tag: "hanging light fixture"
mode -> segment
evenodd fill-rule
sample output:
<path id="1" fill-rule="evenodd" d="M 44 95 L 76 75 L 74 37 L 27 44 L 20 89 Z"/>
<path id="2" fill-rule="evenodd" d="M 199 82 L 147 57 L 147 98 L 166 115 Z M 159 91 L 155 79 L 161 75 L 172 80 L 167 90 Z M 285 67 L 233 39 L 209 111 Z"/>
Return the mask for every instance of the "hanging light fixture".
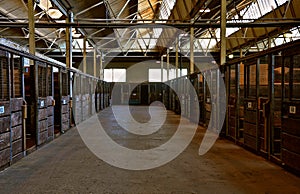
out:
<path id="1" fill-rule="evenodd" d="M 47 13 L 50 17 L 54 19 L 58 19 L 62 17 L 63 14 L 58 10 L 58 8 L 51 6 L 53 7 L 50 7 L 47 11 Z"/>

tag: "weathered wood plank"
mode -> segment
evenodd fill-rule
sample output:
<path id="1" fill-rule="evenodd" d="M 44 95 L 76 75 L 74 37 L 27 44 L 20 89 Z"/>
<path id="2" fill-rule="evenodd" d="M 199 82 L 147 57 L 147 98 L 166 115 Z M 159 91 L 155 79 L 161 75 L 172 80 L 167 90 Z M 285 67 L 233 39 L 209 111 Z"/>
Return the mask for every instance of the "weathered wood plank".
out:
<path id="1" fill-rule="evenodd" d="M 69 113 L 64 113 L 66 114 L 62 114 L 62 122 L 69 122 Z"/>
<path id="2" fill-rule="evenodd" d="M 0 167 L 4 166 L 10 162 L 10 148 L 6 148 L 8 149 L 1 150 L 0 153 Z"/>
<path id="3" fill-rule="evenodd" d="M 62 113 L 68 113 L 69 111 L 69 105 L 68 104 L 66 105 L 62 105 Z"/>
<path id="4" fill-rule="evenodd" d="M 282 149 L 282 162 L 287 166 L 293 169 L 298 171 L 299 173 L 300 171 L 300 155 L 292 152 L 285 149 Z"/>
<path id="5" fill-rule="evenodd" d="M 55 125 L 54 124 L 54 116 L 50 116 L 47 118 L 48 126 L 48 127 L 51 126 Z"/>
<path id="6" fill-rule="evenodd" d="M 54 126 L 50 126 L 49 128 L 48 126 L 48 141 L 55 139 L 54 138 Z"/>
<path id="7" fill-rule="evenodd" d="M 48 130 L 44 131 L 38 134 L 38 141 L 37 145 L 41 145 L 45 143 L 47 141 L 48 135 Z"/>
<path id="8" fill-rule="evenodd" d="M 46 106 L 52 106 L 53 97 L 51 96 L 47 96 L 46 101 Z"/>
<path id="9" fill-rule="evenodd" d="M 54 115 L 54 107 L 53 106 L 49 106 L 47 109 L 47 115 L 49 116 Z"/>
<path id="10" fill-rule="evenodd" d="M 11 99 L 11 110 L 12 112 L 21 111 L 22 109 L 23 102 L 23 98 L 15 98 Z"/>
<path id="11" fill-rule="evenodd" d="M 290 151 L 294 152 L 298 154 L 300 154 L 300 137 L 288 134 L 283 132 L 282 135 L 282 147 Z"/>
<path id="12" fill-rule="evenodd" d="M 8 132 L 0 134 L 0 150 L 2 150 L 10 146 L 10 132 Z"/>
<path id="13" fill-rule="evenodd" d="M 256 122 L 256 111 L 254 111 L 246 110 L 245 113 L 245 121 L 247 121 L 247 122 L 255 124 Z"/>
<path id="14" fill-rule="evenodd" d="M 252 136 L 256 136 L 256 125 L 248 122 L 244 122 L 244 133 L 245 133 Z"/>
<path id="15" fill-rule="evenodd" d="M 12 141 L 14 141 L 18 139 L 22 138 L 23 134 L 22 131 L 23 133 L 22 126 L 23 125 L 18 125 L 20 126 L 13 127 L 11 131 L 12 139 Z"/>
<path id="16" fill-rule="evenodd" d="M 47 130 L 48 126 L 48 120 L 47 119 L 39 121 L 38 126 L 39 124 L 38 129 L 40 130 L 38 130 L 40 133 L 46 130 Z"/>
<path id="17" fill-rule="evenodd" d="M 247 147 L 252 149 L 255 150 L 256 150 L 256 138 L 247 134 L 244 133 L 244 143 L 246 147 L 247 145 Z"/>
<path id="18" fill-rule="evenodd" d="M 299 128 L 300 124 L 300 119 L 286 118 L 282 118 L 282 131 L 298 136 L 300 136 L 300 132 Z"/>
<path id="19" fill-rule="evenodd" d="M 12 142 L 12 154 L 13 156 L 23 151 L 23 143 L 21 138 L 20 140 L 19 140 Z"/>
<path id="20" fill-rule="evenodd" d="M 11 116 L 11 123 L 12 127 L 19 125 L 21 125 L 23 120 L 22 117 L 22 112 L 20 111 L 18 112 L 12 113 Z"/>
<path id="21" fill-rule="evenodd" d="M 47 116 L 47 108 L 42 108 L 44 109 L 40 109 L 39 108 L 38 113 L 39 111 L 38 120 L 44 120 Z"/>
<path id="22" fill-rule="evenodd" d="M 69 127 L 69 122 L 67 121 L 68 122 L 63 122 L 62 125 L 62 130 L 67 130 L 71 127 Z"/>
<path id="23" fill-rule="evenodd" d="M 0 133 L 8 132 L 10 127 L 10 117 L 1 117 L 0 120 Z"/>

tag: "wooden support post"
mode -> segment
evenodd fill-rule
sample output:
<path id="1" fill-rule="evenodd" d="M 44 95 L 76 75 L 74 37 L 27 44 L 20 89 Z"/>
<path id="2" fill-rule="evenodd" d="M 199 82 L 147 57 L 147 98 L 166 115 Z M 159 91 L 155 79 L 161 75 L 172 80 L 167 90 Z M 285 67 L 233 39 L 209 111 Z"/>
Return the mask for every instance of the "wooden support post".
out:
<path id="1" fill-rule="evenodd" d="M 67 69 L 73 68 L 72 67 L 72 27 L 66 27 L 66 65 Z M 69 12 L 69 15 L 67 19 L 66 20 L 67 24 L 69 22 L 73 22 L 73 13 L 71 12 Z"/>
<path id="2" fill-rule="evenodd" d="M 169 49 L 167 49 L 167 82 L 169 79 L 170 68 L 169 59 Z"/>
<path id="3" fill-rule="evenodd" d="M 221 44 L 220 61 L 220 66 L 225 65 L 226 61 L 226 13 L 227 15 L 226 8 L 226 0 L 221 0 L 221 33 Z"/>
<path id="4" fill-rule="evenodd" d="M 190 74 L 194 73 L 194 27 L 191 27 L 190 30 L 190 72 L 189 72 Z M 193 20 L 191 20 L 191 23 L 193 23 Z"/>
<path id="5" fill-rule="evenodd" d="M 34 1 L 36 0 L 28 0 L 28 12 L 29 28 L 29 50 L 30 54 L 36 55 L 35 54 L 35 26 L 34 9 Z M 33 63 L 30 64 L 33 65 Z"/>

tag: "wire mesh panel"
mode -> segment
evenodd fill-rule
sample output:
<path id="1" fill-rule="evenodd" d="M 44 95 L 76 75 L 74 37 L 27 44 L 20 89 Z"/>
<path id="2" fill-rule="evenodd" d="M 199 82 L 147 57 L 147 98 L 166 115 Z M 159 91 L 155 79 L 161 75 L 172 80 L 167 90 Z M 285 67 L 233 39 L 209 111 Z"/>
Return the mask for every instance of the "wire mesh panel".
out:
<path id="1" fill-rule="evenodd" d="M 62 75 L 62 96 L 68 96 L 69 94 L 69 80 L 67 72 L 63 72 Z"/>
<path id="2" fill-rule="evenodd" d="M 12 90 L 13 92 L 14 90 L 12 98 L 13 97 L 17 98 L 22 97 L 22 69 L 23 67 L 22 62 L 22 58 L 20 56 L 14 55 L 13 58 L 13 76 L 12 80 L 13 82 L 13 86 Z"/>
<path id="3" fill-rule="evenodd" d="M 36 65 L 38 65 L 38 70 L 37 74 L 38 78 L 38 92 L 39 96 L 38 103 L 38 121 L 37 132 L 38 134 L 37 145 L 41 145 L 47 141 L 48 137 L 48 118 L 47 105 L 47 101 L 46 97 L 47 97 L 47 65 L 38 61 L 37 60 Z"/>
<path id="4" fill-rule="evenodd" d="M 61 112 L 62 130 L 64 131 L 69 129 L 70 123 L 69 105 L 69 77 L 67 71 L 62 71 L 62 91 L 61 108 Z"/>
<path id="5" fill-rule="evenodd" d="M 39 63 L 38 62 L 39 67 L 38 65 L 38 85 L 39 97 L 46 97 L 47 95 L 47 68 L 43 65 L 45 64 Z"/>
<path id="6" fill-rule="evenodd" d="M 10 128 L 10 107 L 9 102 L 6 101 L 9 99 L 9 89 L 8 91 L 9 83 L 9 65 L 8 61 L 9 63 L 8 53 L 3 51 L 0 51 L 0 169 L 8 165 L 10 161 L 10 152 L 11 146 L 10 135 L 11 137 Z"/>
<path id="7" fill-rule="evenodd" d="M 53 89 L 52 87 L 53 83 L 52 68 L 53 67 L 48 67 L 47 70 L 47 96 L 53 96 Z"/>
<path id="8" fill-rule="evenodd" d="M 8 90 L 9 80 L 8 82 L 9 77 L 8 70 L 9 70 L 8 63 L 8 53 L 3 51 L 0 51 L 0 100 L 8 100 L 9 98 L 9 88 Z"/>

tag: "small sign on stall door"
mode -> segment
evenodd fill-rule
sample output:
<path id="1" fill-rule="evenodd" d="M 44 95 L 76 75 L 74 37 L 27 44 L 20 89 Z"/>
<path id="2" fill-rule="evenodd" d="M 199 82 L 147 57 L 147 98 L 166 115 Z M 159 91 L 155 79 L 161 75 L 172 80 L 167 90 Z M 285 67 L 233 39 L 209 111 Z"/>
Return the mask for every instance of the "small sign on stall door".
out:
<path id="1" fill-rule="evenodd" d="M 44 107 L 44 101 L 42 101 L 44 100 L 40 101 L 40 106 L 43 107 Z"/>
<path id="2" fill-rule="evenodd" d="M 289 109 L 289 113 L 292 114 L 296 114 L 296 107 L 294 106 L 290 106 Z"/>
<path id="3" fill-rule="evenodd" d="M 252 108 L 252 102 L 248 102 L 248 108 Z"/>
<path id="4" fill-rule="evenodd" d="M 4 114 L 5 113 L 5 109 L 4 106 L 0 106 L 0 114 Z"/>

